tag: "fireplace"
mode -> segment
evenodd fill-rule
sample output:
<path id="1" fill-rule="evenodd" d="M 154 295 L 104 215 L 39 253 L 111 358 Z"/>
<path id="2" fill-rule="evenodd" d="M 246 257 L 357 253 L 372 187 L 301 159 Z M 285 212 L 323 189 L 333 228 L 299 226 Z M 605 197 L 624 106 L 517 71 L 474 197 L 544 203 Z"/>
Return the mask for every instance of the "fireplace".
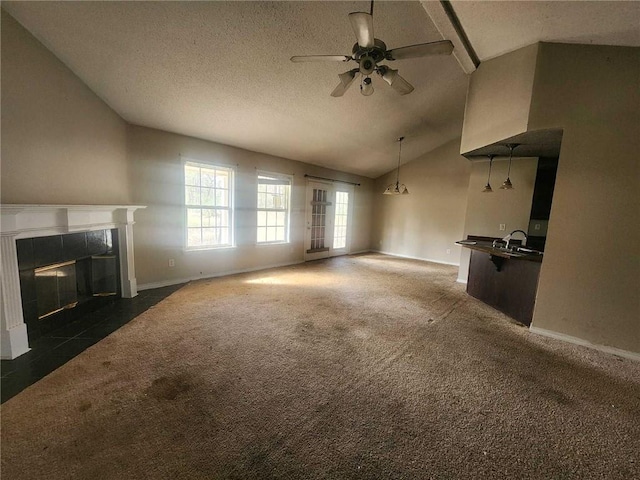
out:
<path id="1" fill-rule="evenodd" d="M 29 351 L 29 342 L 50 328 L 54 328 L 100 303 L 109 301 L 116 296 L 130 298 L 138 295 L 133 256 L 133 214 L 140 206 L 103 205 L 0 205 L 1 213 L 0 244 L 2 263 L 0 298 L 0 354 L 3 359 L 12 359 Z"/>
<path id="2" fill-rule="evenodd" d="M 104 305 L 120 293 L 118 277 L 118 246 L 116 229 L 99 230 L 16 240 L 18 267 L 20 274 L 20 287 L 24 322 L 26 323 L 29 341 L 33 341 L 39 337 L 65 325 Z"/>

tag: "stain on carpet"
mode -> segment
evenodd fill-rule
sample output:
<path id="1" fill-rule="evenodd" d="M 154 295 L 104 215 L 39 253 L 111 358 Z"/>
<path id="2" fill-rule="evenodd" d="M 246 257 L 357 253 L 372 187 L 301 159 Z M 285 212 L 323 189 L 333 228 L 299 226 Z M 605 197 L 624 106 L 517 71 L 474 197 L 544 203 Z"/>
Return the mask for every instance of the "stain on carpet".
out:
<path id="1" fill-rule="evenodd" d="M 83 412 L 87 411 L 88 410 L 92 407 L 92 403 L 89 401 L 85 401 L 81 402 L 78 408 L 78 411 Z"/>
<path id="2" fill-rule="evenodd" d="M 181 394 L 190 390 L 192 386 L 188 375 L 184 375 L 169 376 L 165 376 L 154 379 L 151 385 L 145 390 L 145 394 L 150 396 L 159 400 L 174 400 Z"/>
<path id="3" fill-rule="evenodd" d="M 561 392 L 555 389 L 551 388 L 546 388 L 539 391 L 540 395 L 545 398 L 552 400 L 562 405 L 573 405 L 575 402 L 571 399 Z"/>

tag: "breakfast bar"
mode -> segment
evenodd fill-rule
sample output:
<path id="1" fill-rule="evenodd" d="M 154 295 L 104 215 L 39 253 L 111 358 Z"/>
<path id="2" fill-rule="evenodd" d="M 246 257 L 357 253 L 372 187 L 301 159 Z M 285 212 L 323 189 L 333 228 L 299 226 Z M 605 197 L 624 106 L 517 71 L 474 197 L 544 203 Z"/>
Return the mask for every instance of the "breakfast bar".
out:
<path id="1" fill-rule="evenodd" d="M 470 236 L 465 240 L 456 242 L 462 246 L 471 250 L 467 288 L 467 293 L 502 312 L 523 324 L 529 326 L 532 320 L 538 281 L 543 253 L 518 245 L 507 248 L 496 244 L 500 239 Z"/>

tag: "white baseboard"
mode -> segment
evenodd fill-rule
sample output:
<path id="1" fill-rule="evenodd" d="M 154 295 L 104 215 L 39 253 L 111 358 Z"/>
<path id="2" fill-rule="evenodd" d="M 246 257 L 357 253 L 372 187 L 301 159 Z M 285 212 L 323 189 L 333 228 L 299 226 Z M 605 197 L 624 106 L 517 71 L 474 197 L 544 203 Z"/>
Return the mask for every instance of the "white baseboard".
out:
<path id="1" fill-rule="evenodd" d="M 457 283 L 461 283 L 462 284 L 467 285 L 468 281 L 466 279 L 458 278 L 456 280 Z"/>
<path id="2" fill-rule="evenodd" d="M 410 259 L 417 260 L 446 265 L 457 266 L 459 267 L 459 263 L 446 262 L 439 260 L 426 258 L 407 255 L 400 254 L 379 250 L 369 250 L 373 252 L 397 257 Z"/>
<path id="3" fill-rule="evenodd" d="M 265 270 L 275 268 L 295 265 L 303 263 L 305 261 L 296 261 L 294 262 L 288 262 L 236 270 L 216 273 L 209 275 L 202 275 L 177 279 L 172 279 L 164 281 L 142 284 L 138 285 L 138 290 L 140 291 L 187 283 L 193 281 L 219 277 Z"/>
<path id="4" fill-rule="evenodd" d="M 611 354 L 637 361 L 640 361 L 640 353 L 631 352 L 613 347 L 603 345 L 595 344 L 583 339 L 537 327 L 532 326 L 528 329 L 533 333 L 548 337 L 583 346 Z"/>

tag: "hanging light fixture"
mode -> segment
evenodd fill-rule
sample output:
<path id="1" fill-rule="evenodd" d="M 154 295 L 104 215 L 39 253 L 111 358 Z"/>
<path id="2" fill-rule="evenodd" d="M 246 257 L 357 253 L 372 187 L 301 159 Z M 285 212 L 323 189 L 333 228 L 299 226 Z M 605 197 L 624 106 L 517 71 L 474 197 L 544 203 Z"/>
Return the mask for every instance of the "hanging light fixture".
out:
<path id="1" fill-rule="evenodd" d="M 490 184 L 490 180 L 492 164 L 493 159 L 496 155 L 488 155 L 488 157 L 490 161 L 488 178 L 487 183 L 482 191 L 482 193 L 491 193 L 493 192 L 492 188 Z"/>
<path id="2" fill-rule="evenodd" d="M 398 137 L 399 146 L 399 150 L 397 171 L 396 180 L 395 184 L 390 184 L 382 194 L 389 195 L 405 195 L 409 194 L 407 187 L 403 184 L 399 184 L 399 173 L 401 154 L 401 144 L 405 137 Z"/>
<path id="3" fill-rule="evenodd" d="M 509 190 L 514 188 L 510 180 L 510 170 L 512 161 L 513 151 L 519 144 L 506 144 L 506 145 L 510 150 L 510 155 L 509 162 L 507 179 L 503 182 L 501 187 L 499 188 Z"/>

